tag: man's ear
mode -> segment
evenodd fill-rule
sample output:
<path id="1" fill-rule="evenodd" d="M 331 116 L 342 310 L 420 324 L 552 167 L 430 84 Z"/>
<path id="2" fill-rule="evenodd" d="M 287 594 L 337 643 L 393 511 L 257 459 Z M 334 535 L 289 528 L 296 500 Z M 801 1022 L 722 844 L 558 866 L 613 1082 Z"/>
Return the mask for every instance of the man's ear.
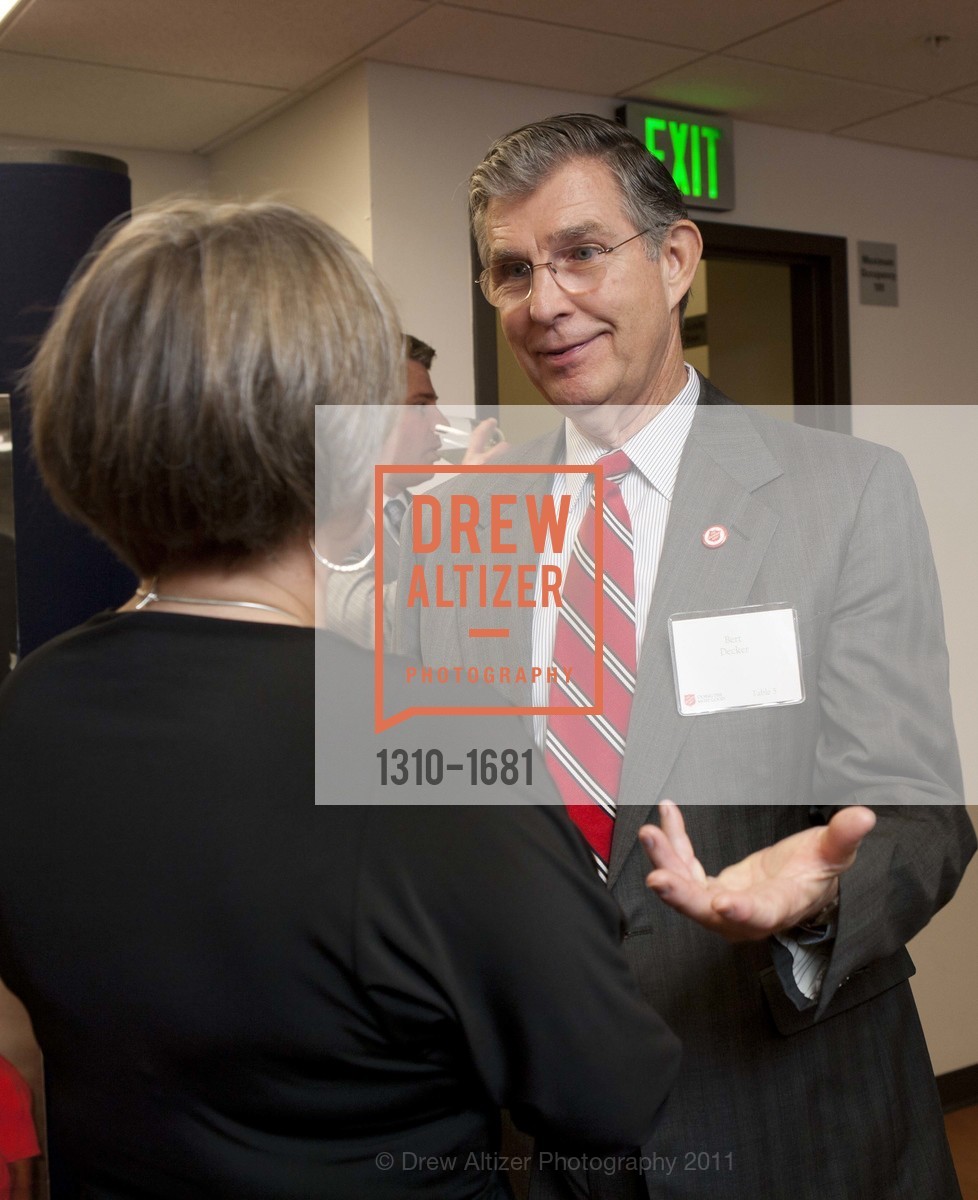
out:
<path id="1" fill-rule="evenodd" d="M 660 249 L 660 263 L 664 284 L 667 290 L 670 309 L 676 308 L 691 286 L 702 255 L 703 243 L 699 229 L 692 221 L 684 219 L 675 223 L 664 237 Z"/>

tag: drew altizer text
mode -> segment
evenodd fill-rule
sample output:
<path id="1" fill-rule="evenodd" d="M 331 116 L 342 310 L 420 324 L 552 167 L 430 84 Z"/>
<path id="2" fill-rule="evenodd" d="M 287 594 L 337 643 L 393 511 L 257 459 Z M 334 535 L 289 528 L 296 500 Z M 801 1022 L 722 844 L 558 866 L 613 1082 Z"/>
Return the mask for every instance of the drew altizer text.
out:
<path id="1" fill-rule="evenodd" d="M 463 682 L 493 684 L 532 684 L 545 677 L 548 684 L 555 683 L 561 679 L 569 683 L 573 668 L 542 667 L 534 666 L 528 668 L 503 666 L 469 667 L 458 666 L 420 667 L 409 665 L 405 669 L 405 679 L 406 683 L 436 684 L 459 683 Z"/>
<path id="2" fill-rule="evenodd" d="M 733 1151 L 694 1150 L 674 1155 L 653 1153 L 633 1154 L 567 1153 L 542 1150 L 536 1154 L 536 1165 L 541 1168 L 565 1172 L 587 1171 L 610 1179 L 627 1174 L 671 1176 L 675 1173 L 732 1173 L 735 1169 Z M 534 1156 L 512 1156 L 490 1151 L 472 1151 L 465 1155 L 426 1156 L 409 1151 L 401 1151 L 397 1157 L 389 1152 L 382 1152 L 375 1157 L 376 1168 L 383 1171 L 455 1172 L 476 1171 L 480 1172 L 527 1171 L 534 1162 Z"/>
<path id="3" fill-rule="evenodd" d="M 419 565 L 413 569 L 407 600 L 407 606 L 449 608 L 457 606 L 503 609 L 515 607 L 510 588 L 516 583 L 516 607 L 535 607 L 536 565 L 520 564 L 515 569 L 509 564 L 453 564 L 449 567 L 437 563 L 433 572 L 433 587 L 429 588 L 424 568 Z M 560 606 L 561 571 L 554 565 L 544 565 L 541 570 L 541 603 L 544 607 L 551 603 Z M 455 584 L 455 592 L 449 584 L 453 577 Z"/>
<path id="4" fill-rule="evenodd" d="M 537 562 L 522 562 L 436 564 L 431 572 L 420 562 L 412 570 L 406 600 L 407 607 L 436 607 L 523 608 L 536 606 Z M 489 501 L 488 538 L 478 536 L 482 514 L 476 497 L 457 493 L 449 498 L 447 509 L 447 545 L 453 555 L 466 551 L 473 554 L 515 555 L 519 547 L 509 538 L 515 521 L 511 511 L 518 501 L 514 494 L 492 495 Z M 526 519 L 535 560 L 550 544 L 558 554 L 563 548 L 571 497 L 562 496 L 558 507 L 552 494 L 540 496 L 525 495 Z M 442 548 L 444 505 L 434 495 L 418 495 L 413 502 L 411 529 L 413 551 L 420 556 Z M 544 564 L 540 569 L 540 606 L 561 606 L 562 571 L 554 564 Z"/>
<path id="5" fill-rule="evenodd" d="M 455 490 L 415 493 L 398 545 L 412 557 L 397 585 L 395 624 L 401 622 L 409 635 L 426 626 L 445 635 L 446 656 L 442 661 L 398 664 L 399 686 L 408 685 L 417 700 L 389 711 L 385 700 L 384 605 L 375 602 L 375 732 L 383 732 L 415 716 L 511 716 L 574 711 L 601 713 L 602 698 L 597 693 L 593 705 L 585 709 L 568 698 L 535 705 L 529 702 L 535 681 L 570 683 L 564 672 L 547 664 L 534 664 L 526 633 L 531 610 L 564 609 L 562 595 L 572 496 L 553 492 L 554 464 L 427 464 L 424 474 L 477 477 L 469 490 L 458 477 Z M 603 644 L 601 612 L 603 546 L 599 536 L 594 547 L 595 626 L 593 655 L 600 662 Z M 563 464 L 561 474 L 593 477 L 593 501 L 597 515 L 602 511 L 601 465 Z M 383 510 L 385 476 L 414 469 L 401 464 L 396 468 L 379 464 L 375 469 L 374 511 Z M 385 591 L 384 536 L 376 536 L 375 593 L 379 599 Z M 472 657 L 447 651 L 458 636 L 472 645 Z M 502 689 L 503 695 L 473 693 L 464 686 L 476 683 Z"/>

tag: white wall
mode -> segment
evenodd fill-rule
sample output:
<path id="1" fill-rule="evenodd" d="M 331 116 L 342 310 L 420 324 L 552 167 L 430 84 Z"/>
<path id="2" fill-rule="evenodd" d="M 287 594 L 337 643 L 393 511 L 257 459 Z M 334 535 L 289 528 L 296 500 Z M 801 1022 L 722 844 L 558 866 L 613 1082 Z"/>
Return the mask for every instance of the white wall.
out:
<path id="1" fill-rule="evenodd" d="M 977 311 L 971 275 L 978 266 L 978 224 L 974 217 L 978 194 L 978 162 L 736 122 L 735 127 L 737 209 L 714 219 L 848 237 L 853 399 L 855 403 L 926 404 L 942 402 L 967 403 L 974 397 L 978 367 L 978 344 L 973 333 Z M 898 244 L 899 308 L 859 305 L 856 242 L 863 239 Z"/>
<path id="2" fill-rule="evenodd" d="M 978 499 L 970 457 L 978 438 L 978 409 L 969 408 L 978 374 L 977 306 L 973 280 L 978 260 L 978 163 L 736 122 L 737 209 L 710 219 L 844 236 L 849 239 L 853 397 L 858 405 L 914 405 L 855 411 L 855 432 L 906 452 L 918 479 L 941 570 L 954 668 L 953 689 L 969 794 L 978 797 L 973 680 L 978 676 L 978 646 L 971 632 L 976 557 L 970 528 Z M 466 212 L 466 179 L 495 137 L 523 123 L 558 112 L 588 111 L 611 116 L 617 103 L 606 97 L 557 92 L 371 62 L 213 156 L 216 188 L 232 184 L 246 194 L 272 188 L 323 215 L 373 254 L 374 264 L 396 293 L 406 327 L 436 346 L 435 384 L 449 403 L 473 403 L 471 305 L 481 302 L 470 260 Z M 915 986 L 938 1071 L 978 1063 L 978 1024 L 972 1019 L 978 980 L 970 971 L 978 911 L 978 867 L 957 901 L 913 945 L 922 969 Z M 900 304 L 896 309 L 859 306 L 855 241 L 897 242 Z M 369 202 L 370 240 L 358 238 L 365 196 Z M 918 406 L 944 400 L 963 406 L 930 412 Z"/>
<path id="3" fill-rule="evenodd" d="M 78 150 L 115 157 L 127 163 L 132 186 L 133 206 L 138 207 L 171 195 L 207 195 L 209 168 L 207 160 L 199 155 L 146 150 L 109 145 L 69 142 L 54 142 L 3 135 L 0 139 L 0 149 L 5 153 L 34 150 Z"/>
<path id="4" fill-rule="evenodd" d="M 370 145 L 366 66 L 353 69 L 294 106 L 211 155 L 211 191 L 217 197 L 235 199 L 273 198 L 306 208 L 339 230 L 369 257 L 373 253 L 370 217 Z"/>

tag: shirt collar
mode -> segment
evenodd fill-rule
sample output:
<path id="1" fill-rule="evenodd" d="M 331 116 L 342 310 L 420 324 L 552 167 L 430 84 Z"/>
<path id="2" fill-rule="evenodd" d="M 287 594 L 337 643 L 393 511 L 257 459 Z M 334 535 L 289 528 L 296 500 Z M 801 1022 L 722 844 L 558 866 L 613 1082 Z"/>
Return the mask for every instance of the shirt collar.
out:
<path id="1" fill-rule="evenodd" d="M 687 381 L 679 393 L 622 446 L 635 466 L 654 488 L 671 501 L 682 453 L 694 416 L 700 393 L 700 381 L 698 373 L 686 364 Z M 568 417 L 565 422 L 567 465 L 591 465 L 608 452 L 608 448 L 582 434 Z M 566 480 L 566 490 L 574 494 L 585 480 L 585 476 L 575 473 Z"/>

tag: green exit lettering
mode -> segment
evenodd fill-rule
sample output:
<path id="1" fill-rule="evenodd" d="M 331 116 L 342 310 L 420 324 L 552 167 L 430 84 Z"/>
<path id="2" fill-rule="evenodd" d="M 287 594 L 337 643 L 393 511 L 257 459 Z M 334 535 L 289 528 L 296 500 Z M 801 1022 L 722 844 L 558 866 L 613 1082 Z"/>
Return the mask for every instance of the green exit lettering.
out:
<path id="1" fill-rule="evenodd" d="M 668 165 L 676 185 L 684 196 L 717 198 L 719 193 L 719 179 L 717 146 L 723 131 L 714 127 L 648 116 L 645 120 L 646 145 L 650 153 Z M 671 165 L 667 160 L 667 154 L 671 159 Z"/>

